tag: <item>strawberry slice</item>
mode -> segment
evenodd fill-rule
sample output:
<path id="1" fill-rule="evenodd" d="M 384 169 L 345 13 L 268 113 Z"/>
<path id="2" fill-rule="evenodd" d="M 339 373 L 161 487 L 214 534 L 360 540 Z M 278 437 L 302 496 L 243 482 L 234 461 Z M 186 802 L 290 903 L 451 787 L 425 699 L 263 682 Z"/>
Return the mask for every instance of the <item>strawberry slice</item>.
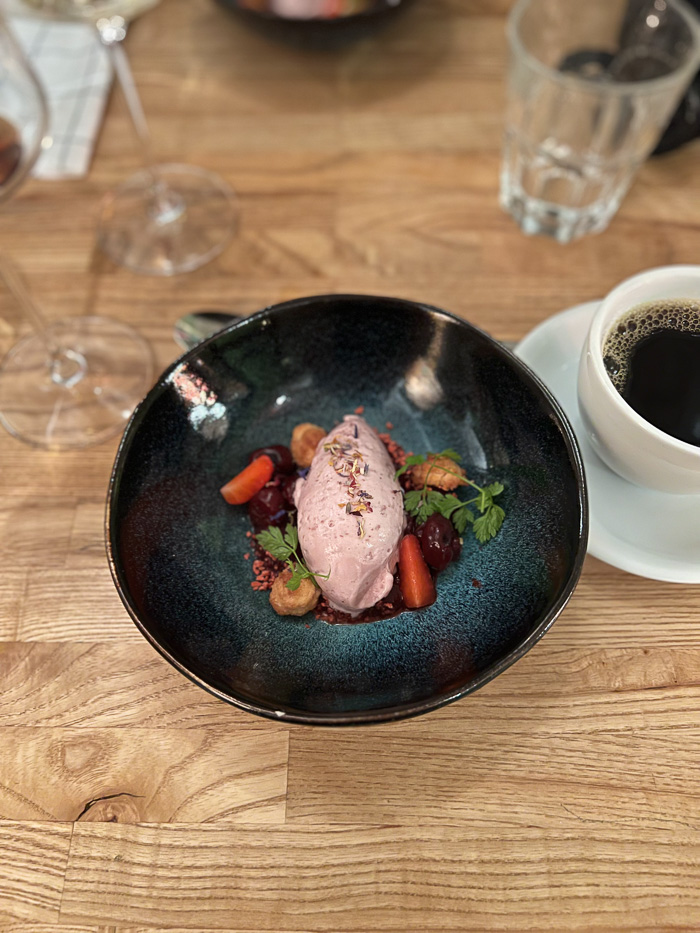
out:
<path id="1" fill-rule="evenodd" d="M 274 463 L 268 455 L 261 455 L 255 459 L 237 475 L 221 488 L 220 492 L 228 503 L 236 505 L 246 503 L 268 483 L 274 473 Z"/>
<path id="2" fill-rule="evenodd" d="M 401 540 L 399 548 L 399 585 L 405 605 L 409 608 L 414 609 L 431 605 L 436 600 L 436 590 L 432 576 L 423 556 L 419 540 L 414 534 L 408 534 Z"/>

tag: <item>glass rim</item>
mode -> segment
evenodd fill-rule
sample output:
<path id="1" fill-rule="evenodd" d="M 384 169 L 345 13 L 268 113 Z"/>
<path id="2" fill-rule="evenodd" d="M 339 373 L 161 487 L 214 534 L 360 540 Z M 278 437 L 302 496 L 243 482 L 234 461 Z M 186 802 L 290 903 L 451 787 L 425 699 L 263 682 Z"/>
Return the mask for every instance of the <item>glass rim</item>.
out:
<path id="1" fill-rule="evenodd" d="M 89 2 L 80 4 L 79 0 L 68 0 L 71 8 L 65 8 L 57 4 L 61 0 L 48 0 L 49 6 L 45 5 L 46 0 L 20 0 L 19 5 L 24 9 L 16 10 L 17 14 L 21 14 L 34 19 L 55 22 L 66 22 L 90 24 L 94 26 L 97 20 L 118 15 L 122 16 L 128 24 L 134 19 L 161 3 L 161 0 L 101 0 L 101 8 L 97 9 Z"/>
<path id="2" fill-rule="evenodd" d="M 657 93 L 667 87 L 676 87 L 687 72 L 691 77 L 700 65 L 700 18 L 684 0 L 664 0 L 685 22 L 690 30 L 694 45 L 690 50 L 687 61 L 669 74 L 654 78 L 637 81 L 623 81 L 606 84 L 596 83 L 584 80 L 577 76 L 559 71 L 544 63 L 534 54 L 527 49 L 520 36 L 519 27 L 525 12 L 533 0 L 517 0 L 507 19 L 506 32 L 511 51 L 525 61 L 531 68 L 550 80 L 563 86 L 585 93 L 589 93 L 598 96 L 639 96 Z"/>

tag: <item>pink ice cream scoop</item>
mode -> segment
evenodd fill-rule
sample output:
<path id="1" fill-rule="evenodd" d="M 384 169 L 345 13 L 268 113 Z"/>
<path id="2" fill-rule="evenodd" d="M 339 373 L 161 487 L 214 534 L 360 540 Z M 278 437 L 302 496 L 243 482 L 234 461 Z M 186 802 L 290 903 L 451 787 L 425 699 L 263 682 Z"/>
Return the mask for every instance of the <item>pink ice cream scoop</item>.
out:
<path id="1" fill-rule="evenodd" d="M 297 482 L 294 497 L 297 508 L 299 541 L 307 565 L 315 573 L 330 574 L 327 580 L 317 579 L 323 593 L 332 607 L 353 615 L 373 606 L 390 592 L 398 556 L 398 547 L 404 526 L 403 495 L 395 476 L 395 467 L 378 435 L 360 416 L 347 415 L 342 422 L 320 442 L 306 477 Z"/>

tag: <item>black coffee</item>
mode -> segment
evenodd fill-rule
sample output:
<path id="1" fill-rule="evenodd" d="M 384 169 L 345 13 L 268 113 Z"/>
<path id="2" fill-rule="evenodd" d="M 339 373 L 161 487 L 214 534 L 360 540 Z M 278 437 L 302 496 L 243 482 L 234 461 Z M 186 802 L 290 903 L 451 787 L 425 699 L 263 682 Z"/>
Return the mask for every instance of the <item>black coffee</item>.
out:
<path id="1" fill-rule="evenodd" d="M 646 420 L 662 431 L 690 444 L 700 446 L 700 303 L 689 299 L 650 302 L 636 306 L 619 319 L 605 339 L 603 353 L 606 370 L 616 388 L 631 407 Z"/>

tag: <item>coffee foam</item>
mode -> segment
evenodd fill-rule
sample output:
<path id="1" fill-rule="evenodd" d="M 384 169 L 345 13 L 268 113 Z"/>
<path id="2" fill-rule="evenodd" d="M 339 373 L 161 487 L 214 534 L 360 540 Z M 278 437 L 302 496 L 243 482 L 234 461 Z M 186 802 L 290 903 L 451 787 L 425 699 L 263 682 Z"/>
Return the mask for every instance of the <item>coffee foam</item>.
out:
<path id="1" fill-rule="evenodd" d="M 671 299 L 652 301 L 637 305 L 618 318 L 604 340 L 603 351 L 603 360 L 607 373 L 618 391 L 623 392 L 628 377 L 631 355 L 636 345 L 647 336 L 665 330 L 687 333 L 700 333 L 700 303 L 692 299 Z"/>

